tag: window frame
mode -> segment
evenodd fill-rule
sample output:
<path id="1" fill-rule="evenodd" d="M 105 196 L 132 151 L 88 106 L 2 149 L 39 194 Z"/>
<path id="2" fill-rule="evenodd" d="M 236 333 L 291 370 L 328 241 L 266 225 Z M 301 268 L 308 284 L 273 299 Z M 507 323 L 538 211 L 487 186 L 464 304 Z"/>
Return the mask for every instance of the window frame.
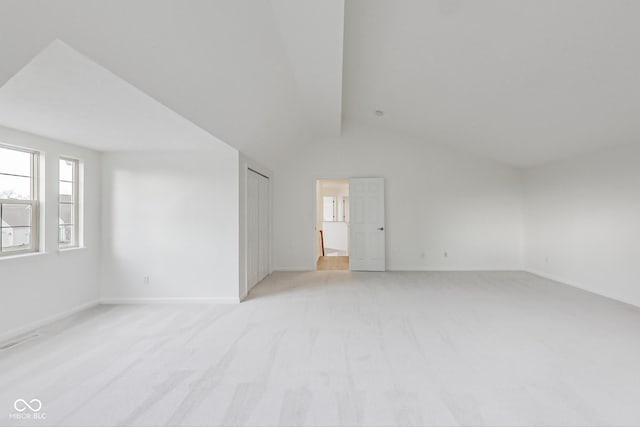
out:
<path id="1" fill-rule="evenodd" d="M 58 248 L 61 250 L 79 248 L 80 246 L 80 202 L 79 191 L 80 187 L 79 183 L 80 177 L 80 160 L 75 158 L 64 156 L 59 156 L 58 161 L 58 178 L 57 183 L 58 187 L 58 214 L 57 232 Z M 72 180 L 71 182 L 73 195 L 72 202 L 61 202 L 60 185 L 61 182 L 69 182 L 60 178 L 60 161 L 67 161 L 73 163 Z M 60 209 L 63 204 L 73 206 L 73 223 L 71 224 L 60 224 Z M 61 243 L 60 238 L 60 229 L 68 225 L 72 225 L 73 229 L 73 239 L 71 243 L 65 244 Z"/>
<path id="2" fill-rule="evenodd" d="M 323 202 L 323 222 L 337 222 L 337 196 L 323 196 L 322 200 Z M 326 219 L 326 212 L 327 208 L 326 203 L 329 198 L 331 201 L 331 219 Z"/>
<path id="3" fill-rule="evenodd" d="M 31 156 L 30 169 L 31 189 L 31 199 L 27 200 L 15 199 L 0 199 L 0 222 L 2 219 L 2 210 L 4 205 L 31 205 L 31 224 L 27 227 L 31 229 L 31 247 L 26 249 L 3 251 L 1 239 L 0 242 L 0 258 L 32 253 L 40 252 L 40 219 L 39 186 L 39 172 L 40 152 L 31 149 L 2 144 L 0 142 L 0 148 L 27 153 Z M 0 175 L 26 177 L 22 175 L 7 174 L 0 172 Z M 25 226 L 16 228 L 27 228 Z"/>

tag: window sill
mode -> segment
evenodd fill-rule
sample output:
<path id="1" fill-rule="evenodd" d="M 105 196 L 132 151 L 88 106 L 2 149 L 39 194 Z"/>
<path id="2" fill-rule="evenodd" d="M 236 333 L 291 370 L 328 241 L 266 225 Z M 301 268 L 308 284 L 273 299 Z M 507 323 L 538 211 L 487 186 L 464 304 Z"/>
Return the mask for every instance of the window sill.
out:
<path id="1" fill-rule="evenodd" d="M 85 250 L 88 248 L 85 246 L 76 246 L 78 247 L 59 248 L 57 252 L 60 253 L 68 252 L 72 252 L 81 250 Z"/>
<path id="2" fill-rule="evenodd" d="M 28 252 L 30 253 L 25 253 L 13 255 L 9 255 L 0 257 L 0 262 L 7 260 L 13 260 L 23 258 L 35 257 L 45 255 L 48 253 L 44 252 Z"/>

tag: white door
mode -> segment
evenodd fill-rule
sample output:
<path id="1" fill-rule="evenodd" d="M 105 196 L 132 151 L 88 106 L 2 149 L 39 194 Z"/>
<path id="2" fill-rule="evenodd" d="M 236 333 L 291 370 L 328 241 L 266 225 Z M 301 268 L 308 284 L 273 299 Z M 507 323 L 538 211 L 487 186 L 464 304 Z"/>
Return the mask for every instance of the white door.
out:
<path id="1" fill-rule="evenodd" d="M 384 178 L 352 178 L 349 185 L 350 247 L 350 269 L 365 271 L 385 271 L 385 238 L 384 197 Z"/>
<path id="2" fill-rule="evenodd" d="M 259 175 L 249 170 L 247 177 L 247 285 L 250 290 L 259 280 L 260 252 L 260 247 L 259 243 L 260 237 L 260 186 Z"/>
<path id="3" fill-rule="evenodd" d="M 270 245 L 269 241 L 270 233 L 270 225 L 269 179 L 263 176 L 259 176 L 259 196 L 260 200 L 259 207 L 260 216 L 259 221 L 259 276 L 258 281 L 264 279 L 269 273 L 269 267 L 270 253 L 269 249 Z"/>

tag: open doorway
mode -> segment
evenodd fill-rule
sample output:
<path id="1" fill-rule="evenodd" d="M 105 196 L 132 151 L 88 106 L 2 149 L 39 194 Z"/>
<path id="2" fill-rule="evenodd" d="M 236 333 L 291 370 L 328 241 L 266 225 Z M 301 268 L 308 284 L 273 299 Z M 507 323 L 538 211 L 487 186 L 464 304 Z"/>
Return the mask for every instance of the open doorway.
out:
<path id="1" fill-rule="evenodd" d="M 349 179 L 321 179 L 316 181 L 316 212 L 317 270 L 349 270 Z"/>

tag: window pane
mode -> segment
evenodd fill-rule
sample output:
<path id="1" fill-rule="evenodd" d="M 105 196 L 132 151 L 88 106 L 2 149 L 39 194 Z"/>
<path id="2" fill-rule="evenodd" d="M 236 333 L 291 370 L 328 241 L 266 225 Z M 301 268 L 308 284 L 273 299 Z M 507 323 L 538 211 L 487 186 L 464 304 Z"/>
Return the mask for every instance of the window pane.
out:
<path id="1" fill-rule="evenodd" d="M 0 199 L 8 199 L 31 200 L 31 178 L 18 177 L 0 174 Z"/>
<path id="2" fill-rule="evenodd" d="M 1 218 L 2 222 L 1 227 L 10 227 L 31 226 L 32 209 L 32 205 L 12 204 L 2 204 L 1 209 L 2 216 Z"/>
<path id="3" fill-rule="evenodd" d="M 32 248 L 31 243 L 32 242 L 31 235 L 31 227 L 20 227 L 18 228 L 1 228 L 2 240 L 2 251 L 6 252 L 24 250 Z"/>
<path id="4" fill-rule="evenodd" d="M 64 202 L 71 203 L 73 202 L 73 183 L 61 182 L 59 184 L 59 188 L 60 202 Z"/>
<path id="5" fill-rule="evenodd" d="M 20 175 L 30 177 L 31 175 L 31 164 L 32 154 L 21 151 L 18 151 L 4 148 L 0 148 L 0 173 L 15 175 Z"/>
<path id="6" fill-rule="evenodd" d="M 323 196 L 323 221 L 327 222 L 331 221 L 335 221 L 336 206 L 336 197 L 332 196 Z"/>
<path id="7" fill-rule="evenodd" d="M 74 227 L 72 226 L 59 226 L 59 244 L 62 245 L 70 245 L 74 243 Z"/>
<path id="8" fill-rule="evenodd" d="M 74 224 L 74 205 L 70 204 L 59 204 L 59 224 Z"/>
<path id="9" fill-rule="evenodd" d="M 66 181 L 73 181 L 73 173 L 74 163 L 75 162 L 63 159 L 60 159 L 59 164 L 59 179 Z"/>

